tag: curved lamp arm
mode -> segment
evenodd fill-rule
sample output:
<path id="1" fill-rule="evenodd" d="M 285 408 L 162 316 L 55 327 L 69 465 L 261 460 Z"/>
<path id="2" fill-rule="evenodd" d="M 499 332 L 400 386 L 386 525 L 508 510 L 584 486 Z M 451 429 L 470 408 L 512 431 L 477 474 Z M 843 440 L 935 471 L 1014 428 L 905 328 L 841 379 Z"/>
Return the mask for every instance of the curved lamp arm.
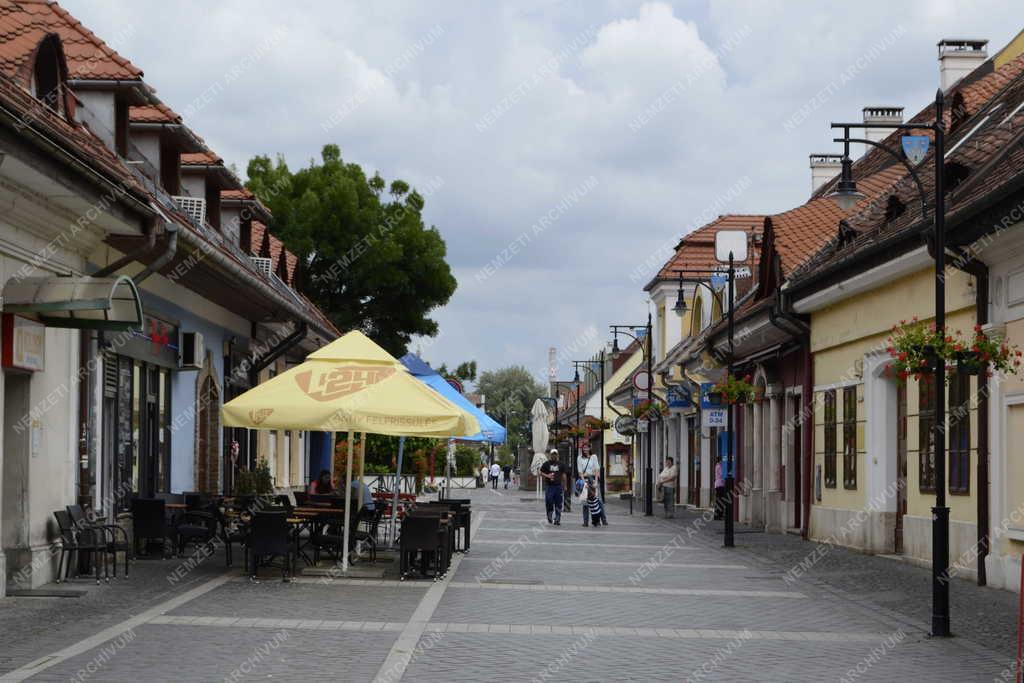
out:
<path id="1" fill-rule="evenodd" d="M 865 144 L 880 149 L 884 151 L 903 164 L 916 184 L 920 197 L 922 208 L 922 217 L 927 216 L 927 196 L 924 190 L 923 185 L 916 171 L 905 158 L 889 147 L 880 143 L 866 139 L 845 137 L 843 138 L 834 138 L 833 142 L 854 143 L 858 143 Z"/>

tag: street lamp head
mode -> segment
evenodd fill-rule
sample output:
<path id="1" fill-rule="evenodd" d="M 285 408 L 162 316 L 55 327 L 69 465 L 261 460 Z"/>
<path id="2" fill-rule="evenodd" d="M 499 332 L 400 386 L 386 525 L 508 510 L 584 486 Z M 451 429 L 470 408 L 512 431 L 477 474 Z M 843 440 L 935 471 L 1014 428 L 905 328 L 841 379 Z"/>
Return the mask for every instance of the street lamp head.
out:
<path id="1" fill-rule="evenodd" d="M 847 212 L 851 210 L 859 201 L 866 197 L 857 190 L 856 182 L 852 179 L 852 162 L 849 158 L 844 156 L 842 163 L 842 167 L 840 179 L 834 192 L 827 196 L 834 201 L 842 211 Z"/>
<path id="2" fill-rule="evenodd" d="M 677 299 L 673 308 L 675 312 L 681 316 L 685 314 L 688 309 L 685 299 L 685 294 L 681 284 L 677 294 Z"/>
<path id="3" fill-rule="evenodd" d="M 613 344 L 611 352 L 612 359 L 614 360 L 618 359 L 621 351 L 620 350 L 617 339 L 617 334 L 613 338 Z"/>
<path id="4" fill-rule="evenodd" d="M 580 382 L 580 378 L 578 370 L 578 366 L 577 365 L 574 371 L 574 382 L 577 386 Z"/>

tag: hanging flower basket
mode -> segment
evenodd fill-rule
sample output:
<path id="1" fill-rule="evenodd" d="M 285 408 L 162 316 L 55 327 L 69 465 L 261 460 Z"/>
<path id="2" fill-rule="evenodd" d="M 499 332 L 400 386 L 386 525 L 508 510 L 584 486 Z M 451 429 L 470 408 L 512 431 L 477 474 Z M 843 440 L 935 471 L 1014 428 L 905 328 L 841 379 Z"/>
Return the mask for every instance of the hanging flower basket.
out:
<path id="1" fill-rule="evenodd" d="M 652 420 L 656 420 L 668 412 L 667 406 L 661 400 L 647 401 L 641 402 L 635 406 L 632 411 L 633 417 L 640 418 L 646 418 Z"/>
<path id="2" fill-rule="evenodd" d="M 733 376 L 728 376 L 721 382 L 714 385 L 709 393 L 719 393 L 722 401 L 731 404 L 741 404 L 753 400 L 755 391 L 754 387 L 751 383 L 751 376 L 747 375 L 740 379 Z"/>
<path id="3" fill-rule="evenodd" d="M 991 376 L 993 370 L 1016 375 L 1020 368 L 1021 353 L 1016 346 L 1003 341 L 989 338 L 982 330 L 980 325 L 975 325 L 973 337 L 964 338 L 959 330 L 953 332 L 937 330 L 934 323 L 924 324 L 915 317 L 909 322 L 901 321 L 899 325 L 893 326 L 886 350 L 893 359 L 885 372 L 903 381 L 911 377 L 918 381 L 934 372 L 940 362 L 947 371 L 945 376 L 948 383 L 953 372 L 958 371 L 966 374 Z"/>

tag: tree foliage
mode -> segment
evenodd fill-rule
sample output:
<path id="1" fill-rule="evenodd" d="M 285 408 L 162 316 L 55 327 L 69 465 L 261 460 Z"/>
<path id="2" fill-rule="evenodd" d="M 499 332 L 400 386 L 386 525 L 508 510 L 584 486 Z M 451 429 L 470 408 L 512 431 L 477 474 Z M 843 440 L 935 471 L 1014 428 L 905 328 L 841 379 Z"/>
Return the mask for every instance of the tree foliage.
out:
<path id="1" fill-rule="evenodd" d="M 445 259 L 446 246 L 437 228 L 425 226 L 421 216 L 425 199 L 402 180 L 393 180 L 389 186 L 378 174 L 368 178 L 359 164 L 344 162 L 337 144 L 323 147 L 320 163 L 311 162 L 309 166 L 293 173 L 281 157 L 254 156 L 247 166 L 248 186 L 274 214 L 273 231 L 301 261 L 300 289 L 342 330 L 360 329 L 395 356 L 404 354 L 412 335 L 434 336 L 438 325 L 427 314 L 447 302 L 458 286 Z"/>
<path id="2" fill-rule="evenodd" d="M 507 422 L 508 442 L 521 443 L 522 435 L 528 428 L 530 409 L 537 398 L 547 394 L 544 388 L 524 366 L 511 366 L 497 370 L 482 372 L 476 384 L 476 391 L 486 397 L 486 410 L 489 415 L 503 424 Z"/>
<path id="3" fill-rule="evenodd" d="M 453 370 L 449 370 L 446 364 L 443 364 L 436 370 L 439 375 L 446 378 L 450 377 L 454 377 L 465 382 L 472 382 L 476 380 L 477 376 L 477 364 L 475 360 L 461 363 Z"/>

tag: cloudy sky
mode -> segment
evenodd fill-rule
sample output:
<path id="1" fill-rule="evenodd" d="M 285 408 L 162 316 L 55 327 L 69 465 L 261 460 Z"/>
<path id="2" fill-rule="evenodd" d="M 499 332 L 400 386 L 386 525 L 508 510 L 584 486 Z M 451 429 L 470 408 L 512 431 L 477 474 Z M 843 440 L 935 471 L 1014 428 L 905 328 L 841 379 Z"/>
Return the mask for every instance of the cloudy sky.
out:
<path id="1" fill-rule="evenodd" d="M 947 37 L 989 38 L 991 52 L 1004 46 L 1022 26 L 1017 0 L 956 2 L 945 0 L 809 2 L 763 0 L 650 2 L 620 0 L 411 2 L 357 1 L 293 3 L 244 1 L 200 2 L 63 0 L 64 6 L 143 70 L 146 79 L 224 159 L 243 169 L 251 155 L 282 153 L 292 168 L 306 165 L 328 141 L 339 144 L 344 158 L 429 191 L 425 214 L 444 236 L 459 288 L 448 305 L 435 313 L 442 332 L 422 353 L 433 364 L 476 359 L 484 370 L 517 362 L 544 376 L 549 346 L 560 348 L 562 358 L 583 358 L 606 338 L 607 324 L 643 321 L 648 307 L 642 288 L 681 235 L 722 212 L 776 212 L 802 203 L 810 192 L 808 153 L 837 151 L 828 128 L 830 120 L 857 119 L 864 105 L 902 105 L 912 114 L 933 97 L 938 81 L 936 42 Z"/>

